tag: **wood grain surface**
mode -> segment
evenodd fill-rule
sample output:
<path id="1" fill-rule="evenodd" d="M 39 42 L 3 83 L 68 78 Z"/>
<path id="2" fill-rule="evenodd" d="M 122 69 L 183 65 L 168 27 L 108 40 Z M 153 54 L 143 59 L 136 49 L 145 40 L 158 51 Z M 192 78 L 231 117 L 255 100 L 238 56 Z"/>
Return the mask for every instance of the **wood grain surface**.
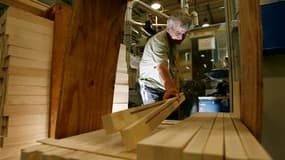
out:
<path id="1" fill-rule="evenodd" d="M 117 61 L 122 34 L 125 10 L 127 1 L 113 1 L 109 0 L 101 1 L 82 0 L 80 1 L 75 1 L 71 23 L 71 38 L 68 44 L 67 51 L 65 55 L 64 62 L 63 81 L 62 85 L 63 89 L 58 112 L 58 117 L 56 125 L 55 137 L 60 138 L 78 134 L 102 128 L 101 116 L 106 114 L 111 113 L 112 109 L 114 86 Z"/>
<path id="2" fill-rule="evenodd" d="M 259 140 L 261 136 L 262 100 L 263 93 L 262 90 L 262 46 L 261 23 L 261 16 L 260 9 L 259 0 L 250 0 L 252 1 L 244 0 L 240 0 L 240 40 L 241 62 L 241 80 L 240 84 L 241 90 L 240 98 L 241 102 L 240 107 L 241 107 L 240 118 Z"/>

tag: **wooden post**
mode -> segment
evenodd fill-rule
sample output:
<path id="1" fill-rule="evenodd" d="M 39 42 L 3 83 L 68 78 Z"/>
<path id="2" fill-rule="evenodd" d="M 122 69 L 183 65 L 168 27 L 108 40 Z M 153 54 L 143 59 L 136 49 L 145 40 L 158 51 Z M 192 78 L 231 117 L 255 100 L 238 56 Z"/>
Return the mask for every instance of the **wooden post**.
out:
<path id="1" fill-rule="evenodd" d="M 241 59 L 241 95 L 240 99 L 241 101 L 241 110 L 240 115 L 242 120 L 258 139 L 260 139 L 261 135 L 262 95 L 262 46 L 261 23 L 261 16 L 260 9 L 259 0 L 240 0 L 240 37 Z"/>
<path id="2" fill-rule="evenodd" d="M 103 1 L 99 0 L 78 0 L 74 2 L 73 13 L 71 23 L 71 29 L 69 33 L 71 38 L 67 46 L 67 50 L 64 57 L 64 63 L 62 89 L 62 94 L 60 98 L 60 106 L 58 112 L 57 121 L 55 131 L 55 137 L 60 138 L 74 135 L 102 128 L 101 116 L 112 112 L 112 108 L 114 85 L 118 54 L 123 31 L 124 17 L 127 0 L 117 0 L 119 1 L 107 0 Z"/>

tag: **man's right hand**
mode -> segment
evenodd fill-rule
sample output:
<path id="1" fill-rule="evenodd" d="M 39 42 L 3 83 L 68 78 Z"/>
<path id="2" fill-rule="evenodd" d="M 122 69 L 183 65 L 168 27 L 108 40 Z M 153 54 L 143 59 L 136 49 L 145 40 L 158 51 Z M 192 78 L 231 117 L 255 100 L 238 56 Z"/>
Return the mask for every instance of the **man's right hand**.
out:
<path id="1" fill-rule="evenodd" d="M 173 88 L 166 90 L 165 94 L 164 92 L 163 100 L 168 99 L 172 97 L 179 97 L 179 93 L 177 89 Z"/>

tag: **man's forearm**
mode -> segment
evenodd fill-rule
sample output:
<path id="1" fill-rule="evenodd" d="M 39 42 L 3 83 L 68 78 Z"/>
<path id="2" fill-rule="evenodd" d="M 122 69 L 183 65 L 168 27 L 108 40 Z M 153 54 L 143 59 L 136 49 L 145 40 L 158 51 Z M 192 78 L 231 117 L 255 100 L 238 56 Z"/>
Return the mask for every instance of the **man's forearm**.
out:
<path id="1" fill-rule="evenodd" d="M 158 66 L 158 70 L 160 78 L 163 83 L 164 87 L 165 85 L 166 90 L 171 89 L 175 89 L 175 87 L 176 89 L 175 84 L 171 78 L 168 67 L 166 64 L 159 64 Z"/>

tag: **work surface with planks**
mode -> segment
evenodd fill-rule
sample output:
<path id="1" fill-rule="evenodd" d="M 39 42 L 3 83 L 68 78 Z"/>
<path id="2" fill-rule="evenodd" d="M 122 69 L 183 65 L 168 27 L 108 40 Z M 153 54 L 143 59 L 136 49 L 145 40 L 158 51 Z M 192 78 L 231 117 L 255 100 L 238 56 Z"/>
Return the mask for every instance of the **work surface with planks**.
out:
<path id="1" fill-rule="evenodd" d="M 163 160 L 212 159 L 271 159 L 271 158 L 242 122 L 229 113 L 197 113 L 192 116 L 180 122 L 170 122 L 172 123 L 163 122 L 158 128 L 153 131 L 152 135 L 142 140 L 138 143 L 137 148 L 133 150 L 129 150 L 123 145 L 121 135 L 118 133 L 107 135 L 104 129 L 74 136 L 58 140 L 52 139 L 47 139 L 39 141 L 41 144 L 28 148 L 22 149 L 22 160 L 56 159 L 66 160 L 67 159 L 84 160 L 88 159 L 107 160 L 120 160 L 124 159 L 133 160 Z"/>

